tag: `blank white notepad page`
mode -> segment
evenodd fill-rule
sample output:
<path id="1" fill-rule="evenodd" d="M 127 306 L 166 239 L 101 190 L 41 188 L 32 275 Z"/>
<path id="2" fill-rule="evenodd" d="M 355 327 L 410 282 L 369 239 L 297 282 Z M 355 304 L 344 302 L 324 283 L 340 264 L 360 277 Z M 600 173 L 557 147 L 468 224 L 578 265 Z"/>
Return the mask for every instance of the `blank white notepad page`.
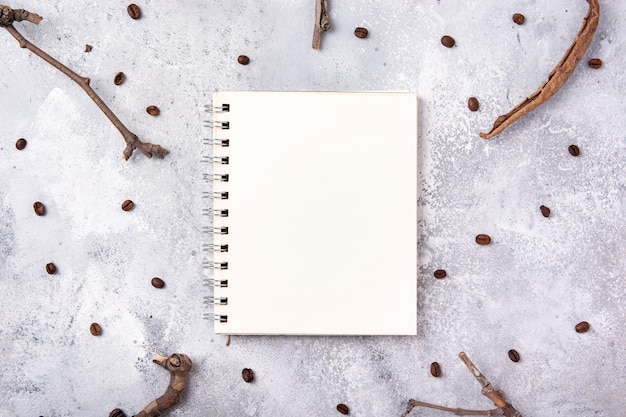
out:
<path id="1" fill-rule="evenodd" d="M 228 298 L 228 305 L 214 305 L 215 314 L 227 316 L 227 322 L 215 322 L 215 333 L 228 334 L 370 335 L 416 335 L 417 217 L 417 97 L 409 93 L 355 92 L 220 92 L 213 95 L 213 106 L 229 104 L 229 112 L 214 113 L 214 121 L 228 121 L 229 129 L 214 128 L 214 139 L 229 139 L 229 147 L 215 147 L 215 156 L 229 156 L 229 165 L 214 165 L 214 173 L 228 173 L 229 182 L 215 182 L 214 191 L 228 191 L 228 200 L 215 200 L 215 208 L 228 208 L 228 218 L 215 217 L 214 226 L 228 226 L 228 235 L 215 235 L 215 242 L 228 244 L 228 253 L 215 253 L 215 261 L 228 263 L 228 270 L 215 270 L 215 279 L 228 279 L 228 288 L 215 288 L 214 296 Z"/>

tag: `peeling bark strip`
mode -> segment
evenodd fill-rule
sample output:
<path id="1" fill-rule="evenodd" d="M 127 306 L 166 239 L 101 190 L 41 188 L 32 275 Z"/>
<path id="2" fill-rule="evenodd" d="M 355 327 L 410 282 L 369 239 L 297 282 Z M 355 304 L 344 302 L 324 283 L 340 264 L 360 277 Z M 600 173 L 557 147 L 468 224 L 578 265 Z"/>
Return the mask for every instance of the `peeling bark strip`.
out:
<path id="1" fill-rule="evenodd" d="M 188 374 L 192 366 L 192 363 L 188 356 L 183 354 L 173 354 L 167 357 L 155 355 L 153 362 L 161 366 L 170 372 L 170 383 L 165 393 L 155 400 L 150 403 L 134 417 L 156 417 L 161 416 L 164 411 L 179 402 L 183 391 L 186 385 Z"/>
<path id="2" fill-rule="evenodd" d="M 321 42 L 322 34 L 326 31 L 328 31 L 331 27 L 330 19 L 328 15 L 328 0 L 316 0 L 315 11 L 315 21 L 313 37 L 312 44 L 313 49 L 319 50 L 321 46 Z"/>
<path id="3" fill-rule="evenodd" d="M 541 105 L 554 95 L 565 83 L 583 57 L 593 38 L 599 21 L 600 8 L 598 0 L 587 0 L 589 4 L 589 9 L 582 26 L 573 43 L 567 51 L 557 66 L 550 73 L 548 77 L 548 81 L 532 94 L 506 114 L 502 115 L 497 118 L 491 131 L 487 133 L 480 133 L 480 136 L 485 139 L 489 139 L 497 135 L 521 117 Z"/>
<path id="4" fill-rule="evenodd" d="M 42 19 L 40 16 L 22 9 L 13 9 L 7 6 L 0 5 L 0 26 L 4 27 L 18 42 L 20 47 L 27 49 L 66 75 L 81 87 L 107 117 L 122 135 L 127 145 L 123 152 L 123 159 L 128 160 L 135 149 L 140 150 L 146 157 L 151 158 L 155 154 L 162 159 L 169 151 L 159 145 L 143 142 L 132 132 L 127 128 L 89 85 L 90 79 L 86 77 L 82 77 L 52 57 L 24 38 L 13 25 L 13 21 L 20 21 L 25 20 L 37 25 Z"/>

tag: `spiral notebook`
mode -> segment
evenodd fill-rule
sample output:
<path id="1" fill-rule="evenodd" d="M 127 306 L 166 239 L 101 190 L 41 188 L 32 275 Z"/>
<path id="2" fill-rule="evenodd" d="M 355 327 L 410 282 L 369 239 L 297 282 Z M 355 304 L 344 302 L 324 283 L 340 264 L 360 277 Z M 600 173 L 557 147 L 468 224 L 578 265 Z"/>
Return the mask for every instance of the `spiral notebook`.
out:
<path id="1" fill-rule="evenodd" d="M 210 260 L 213 312 L 216 334 L 279 335 L 416 335 L 417 314 L 417 96 L 407 92 L 219 92 L 213 94 L 211 112 L 213 132 L 212 178 L 213 256 Z"/>

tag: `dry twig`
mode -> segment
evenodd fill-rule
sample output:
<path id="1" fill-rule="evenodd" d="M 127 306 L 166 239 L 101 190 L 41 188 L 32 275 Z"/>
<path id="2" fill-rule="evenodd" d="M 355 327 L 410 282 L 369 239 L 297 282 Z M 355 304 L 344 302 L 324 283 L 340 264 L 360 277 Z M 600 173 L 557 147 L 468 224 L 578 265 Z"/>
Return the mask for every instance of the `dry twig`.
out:
<path id="1" fill-rule="evenodd" d="M 487 410 L 471 410 L 465 409 L 444 407 L 411 399 L 408 402 L 406 410 L 400 417 L 405 417 L 416 407 L 425 407 L 453 413 L 457 415 L 484 415 L 488 416 L 503 415 L 506 417 L 523 417 L 511 404 L 506 401 L 502 392 L 496 391 L 487 379 L 476 367 L 463 351 L 458 355 L 481 385 L 483 387 L 482 394 L 488 397 L 496 405 L 497 409 Z"/>
<path id="2" fill-rule="evenodd" d="M 573 72 L 584 55 L 594 36 L 598 24 L 599 18 L 600 8 L 598 0 L 587 0 L 589 4 L 589 9 L 582 26 L 573 43 L 567 51 L 557 66 L 550 73 L 548 77 L 548 81 L 532 94 L 506 114 L 502 115 L 497 118 L 491 131 L 487 133 L 480 133 L 480 136 L 485 139 L 489 139 L 497 135 L 521 117 L 541 105 L 553 96 L 562 87 Z"/>
<path id="3" fill-rule="evenodd" d="M 170 372 L 170 382 L 168 387 L 164 394 L 149 404 L 141 411 L 133 417 L 155 417 L 159 416 L 167 409 L 179 402 L 183 391 L 186 385 L 188 374 L 192 366 L 192 363 L 188 356 L 183 354 L 173 354 L 167 357 L 155 355 L 153 362 L 163 367 Z"/>
<path id="4" fill-rule="evenodd" d="M 494 403 L 505 417 L 523 417 L 510 403 L 508 403 L 500 392 L 496 392 L 491 384 L 487 379 L 476 367 L 463 351 L 459 355 L 460 359 L 463 361 L 470 371 L 481 385 L 483 387 L 481 392 Z"/>
<path id="5" fill-rule="evenodd" d="M 155 154 L 162 159 L 169 151 L 159 145 L 143 142 L 132 132 L 127 128 L 89 85 L 90 79 L 79 75 L 49 55 L 27 40 L 21 35 L 13 25 L 13 21 L 20 21 L 25 20 L 37 24 L 43 19 L 40 16 L 22 9 L 13 9 L 8 6 L 0 5 L 0 26 L 4 27 L 18 42 L 21 48 L 26 48 L 66 75 L 80 86 L 114 125 L 122 135 L 127 145 L 123 152 L 123 156 L 125 160 L 129 159 L 135 149 L 140 150 L 146 157 L 150 158 Z"/>
<path id="6" fill-rule="evenodd" d="M 321 46 L 321 42 L 322 34 L 326 31 L 328 31 L 331 27 L 330 19 L 328 15 L 328 0 L 316 0 L 315 11 L 315 20 L 313 36 L 312 45 L 313 49 L 319 50 Z"/>
<path id="7" fill-rule="evenodd" d="M 423 402 L 412 399 L 408 402 L 406 411 L 400 417 L 405 417 L 417 406 L 434 409 L 442 411 L 452 412 L 456 415 L 483 415 L 490 416 L 501 415 L 502 413 L 500 409 L 488 410 L 472 410 L 457 408 L 453 408 L 445 407 Z"/>
<path id="8" fill-rule="evenodd" d="M 164 411 L 178 403 L 185 387 L 188 374 L 192 366 L 191 360 L 185 354 L 173 354 L 166 357 L 155 355 L 153 361 L 166 369 L 170 372 L 170 382 L 168 387 L 164 394 L 147 405 L 146 407 L 133 417 L 156 417 L 161 416 Z M 118 407 L 110 412 L 109 417 L 127 417 L 127 415 Z"/>

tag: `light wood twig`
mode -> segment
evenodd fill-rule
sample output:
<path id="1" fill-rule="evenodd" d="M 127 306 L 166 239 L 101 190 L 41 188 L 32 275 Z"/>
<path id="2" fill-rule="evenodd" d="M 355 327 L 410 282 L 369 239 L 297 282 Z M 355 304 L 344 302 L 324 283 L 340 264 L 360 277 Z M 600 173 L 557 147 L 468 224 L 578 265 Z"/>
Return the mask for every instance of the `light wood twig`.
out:
<path id="1" fill-rule="evenodd" d="M 315 11 L 315 20 L 313 36 L 312 45 L 313 49 L 320 50 L 321 44 L 322 34 L 326 31 L 328 31 L 331 27 L 330 19 L 328 15 L 328 0 L 316 0 Z"/>
<path id="2" fill-rule="evenodd" d="M 500 409 L 486 410 L 472 410 L 457 408 L 453 408 L 445 407 L 423 402 L 411 399 L 408 403 L 406 411 L 400 417 L 405 417 L 417 406 L 434 409 L 442 411 L 451 412 L 457 415 L 480 415 L 491 416 L 502 415 L 502 411 Z"/>
<path id="3" fill-rule="evenodd" d="M 416 407 L 425 407 L 453 413 L 457 415 L 484 415 L 488 416 L 503 415 L 506 417 L 522 417 L 522 415 L 509 403 L 506 400 L 503 393 L 494 389 L 492 385 L 487 379 L 476 367 L 464 352 L 460 352 L 459 357 L 469 369 L 472 374 L 482 386 L 482 394 L 486 396 L 496 405 L 497 409 L 487 410 L 470 410 L 466 409 L 445 407 L 419 401 L 412 399 L 408 401 L 406 410 L 400 417 L 405 417 Z"/>

